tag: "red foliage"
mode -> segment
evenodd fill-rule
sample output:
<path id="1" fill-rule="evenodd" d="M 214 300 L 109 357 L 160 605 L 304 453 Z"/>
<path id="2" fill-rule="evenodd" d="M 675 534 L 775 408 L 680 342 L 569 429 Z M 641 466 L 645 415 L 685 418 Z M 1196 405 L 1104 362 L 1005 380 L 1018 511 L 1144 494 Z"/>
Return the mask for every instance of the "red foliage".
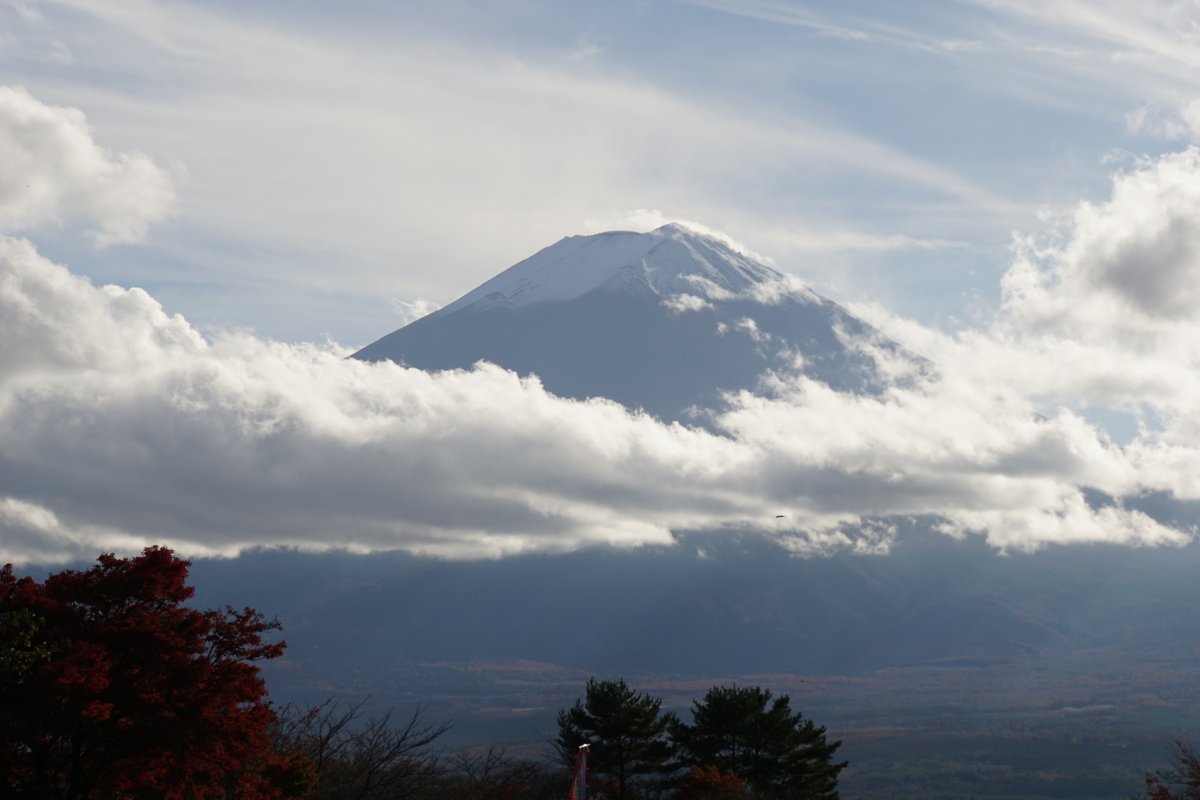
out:
<path id="1" fill-rule="evenodd" d="M 0 649 L 0 796 L 81 800 L 94 797 L 263 800 L 288 796 L 284 787 L 302 785 L 305 766 L 275 753 L 269 737 L 277 721 L 255 662 L 280 656 L 286 644 L 263 642 L 263 635 L 280 627 L 252 610 L 199 611 L 182 605 L 194 592 L 186 583 L 189 564 L 163 548 L 147 548 L 141 556 L 127 560 L 103 554 L 93 569 L 52 574 L 43 582 L 14 576 L 10 565 L 0 571 L 0 619 L 17 626 L 22 646 Z"/>
<path id="2" fill-rule="evenodd" d="M 682 781 L 676 796 L 680 800 L 735 800 L 747 796 L 748 788 L 745 782 L 736 776 L 722 773 L 714 766 L 692 766 Z"/>
<path id="3" fill-rule="evenodd" d="M 1146 797 L 1150 800 L 1200 800 L 1200 753 L 1185 743 L 1177 742 L 1174 766 L 1170 769 L 1157 772 L 1146 776 Z"/>

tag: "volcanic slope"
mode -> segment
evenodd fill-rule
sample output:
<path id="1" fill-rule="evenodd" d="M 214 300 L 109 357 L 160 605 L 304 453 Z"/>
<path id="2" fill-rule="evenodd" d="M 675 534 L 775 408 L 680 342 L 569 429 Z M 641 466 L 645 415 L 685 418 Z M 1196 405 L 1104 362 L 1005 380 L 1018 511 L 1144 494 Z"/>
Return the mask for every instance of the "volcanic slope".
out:
<path id="1" fill-rule="evenodd" d="M 880 388 L 870 348 L 900 349 L 841 307 L 806 288 L 800 282 L 750 258 L 717 239 L 671 223 L 648 233 L 616 232 L 567 237 L 520 262 L 450 304 L 366 346 L 353 357 L 372 361 L 385 359 L 426 370 L 469 368 L 480 359 L 523 374 L 536 374 L 550 392 L 571 398 L 605 397 L 664 419 L 685 421 L 721 406 L 724 391 L 763 391 L 763 375 L 802 372 L 840 391 L 870 392 Z"/>

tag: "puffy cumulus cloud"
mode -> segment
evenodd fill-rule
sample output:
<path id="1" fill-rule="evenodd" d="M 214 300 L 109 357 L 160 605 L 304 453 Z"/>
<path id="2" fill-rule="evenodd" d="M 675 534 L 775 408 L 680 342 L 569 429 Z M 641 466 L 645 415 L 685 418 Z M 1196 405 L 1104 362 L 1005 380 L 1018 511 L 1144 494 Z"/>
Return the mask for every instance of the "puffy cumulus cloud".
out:
<path id="1" fill-rule="evenodd" d="M 695 311 L 705 307 L 711 301 L 749 300 L 764 305 L 778 304 L 788 299 L 796 299 L 809 302 L 819 302 L 821 298 L 802 280 L 793 275 L 784 273 L 770 280 L 764 280 L 754 283 L 742 291 L 734 292 L 701 275 L 682 275 L 678 277 L 696 293 L 687 292 L 669 297 L 665 304 L 674 311 L 690 310 Z"/>
<path id="2" fill-rule="evenodd" d="M 248 546 L 405 550 L 447 557 L 495 557 L 531 551 L 562 551 L 592 544 L 627 546 L 671 543 L 671 530 L 766 529 L 801 553 L 848 547 L 872 553 L 886 548 L 897 515 L 934 515 L 949 532 L 978 531 L 1003 548 L 1032 548 L 1051 541 L 1182 542 L 1188 536 L 1117 504 L 1089 506 L 1083 486 L 1117 497 L 1144 489 L 1143 466 L 1068 410 L 1040 419 L 1022 397 L 959 379 L 934 379 L 872 397 L 841 394 L 802 378 L 777 376 L 768 397 L 740 394 L 714 423 L 723 434 L 665 424 L 605 400 L 575 401 L 549 395 L 539 383 L 492 366 L 433 374 L 389 364 L 347 360 L 338 348 L 281 344 L 238 333 L 206 340 L 143 291 L 95 285 L 40 256 L 28 242 L 5 238 L 0 241 L 0 321 L 7 346 L 0 363 L 0 558 L 26 562 L 92 557 L 97 549 L 131 550 L 160 541 L 192 556 L 233 554 Z M 1137 457 L 1161 466 L 1164 458 L 1148 450 Z"/>
<path id="3" fill-rule="evenodd" d="M 1054 505 L 1031 512 L 985 511 L 965 512 L 957 516 L 954 522 L 943 526 L 943 531 L 954 534 L 972 530 L 989 530 L 989 541 L 1002 549 L 1026 549 L 1031 540 L 1047 540 L 1065 544 L 1105 541 L 1156 545 L 1183 541 L 1180 532 L 1158 522 L 1143 512 L 1118 506 L 1108 506 L 1097 509 L 1091 507 L 1080 492 L 1063 492 Z"/>
<path id="4" fill-rule="evenodd" d="M 1140 161 L 1113 176 L 1110 196 L 1100 202 L 1083 202 L 1039 233 L 1016 239 L 1012 264 L 1002 279 L 1002 304 L 998 313 L 975 328 L 949 335 L 894 316 L 878 306 L 851 305 L 851 310 L 936 364 L 940 374 L 1028 399 L 1039 410 L 1061 406 L 1081 411 L 1114 409 L 1131 415 L 1138 427 L 1136 441 L 1124 448 L 1127 456 L 1138 453 L 1140 468 L 1162 475 L 1150 467 L 1151 460 L 1165 457 L 1167 444 L 1188 447 L 1197 440 L 1194 420 L 1200 412 L 1200 149 L 1190 149 Z"/>
<path id="5" fill-rule="evenodd" d="M 1130 133 L 1147 135 L 1155 138 L 1176 141 L 1195 141 L 1200 130 L 1200 99 L 1191 98 L 1172 105 L 1154 104 L 1144 104 L 1125 115 L 1126 127 Z"/>
<path id="6" fill-rule="evenodd" d="M 696 312 L 713 308 L 712 304 L 703 298 L 693 294 L 684 293 L 666 296 L 660 303 L 674 314 L 681 314 L 691 312 Z"/>
<path id="7" fill-rule="evenodd" d="M 54 374 L 75 370 L 97 370 L 118 374 L 144 364 L 206 350 L 206 342 L 179 316 L 169 317 L 145 291 L 108 286 L 97 289 L 41 257 L 29 241 L 0 236 L 0 261 L 9 266 L 0 273 L 0 338 L 7 344 L 0 352 L 0 379 L 5 385 L 27 373 Z"/>
<path id="8" fill-rule="evenodd" d="M 402 324 L 406 325 L 438 310 L 442 306 L 434 301 L 421 298 L 409 301 L 394 297 L 390 301 L 393 310 L 402 321 Z"/>
<path id="9" fill-rule="evenodd" d="M 1195 148 L 1139 162 L 1133 170 L 1115 175 L 1111 199 L 1100 205 L 1083 202 L 1075 212 L 1065 243 L 1047 243 L 1041 250 L 1031 241 L 1004 283 L 1008 310 L 1029 322 L 1055 326 L 1070 325 L 1075 333 L 1090 337 L 1111 333 L 1132 334 L 1151 333 L 1182 323 L 1193 325 L 1200 317 L 1200 179 L 1200 149 Z"/>
<path id="10" fill-rule="evenodd" d="M 77 560 L 82 552 L 119 551 L 133 552 L 146 546 L 145 540 L 119 530 L 84 523 L 65 527 L 56 514 L 41 506 L 9 497 L 0 497 L 0 529 L 5 537 L 3 549 L 5 558 L 18 563 L 29 561 L 49 563 Z M 233 556 L 237 550 L 220 551 L 197 544 L 192 547 L 193 556 Z"/>
<path id="11" fill-rule="evenodd" d="M 1117 497 L 1134 495 L 1146 488 L 1140 470 L 1125 451 L 1109 442 L 1079 416 L 1064 408 L 1049 418 L 1037 414 L 1026 399 L 968 379 L 944 375 L 906 387 L 895 387 L 879 397 L 845 395 L 806 378 L 779 383 L 768 398 L 743 394 L 722 421 L 740 443 L 760 453 L 770 462 L 760 474 L 775 482 L 776 496 L 799 498 L 803 511 L 838 516 L 845 522 L 899 515 L 941 517 L 943 530 L 983 533 L 993 545 L 1003 549 L 1033 549 L 1047 542 L 1097 541 L 1158 544 L 1186 542 L 1190 534 L 1159 523 L 1118 503 L 1093 506 L 1086 497 L 1089 487 Z"/>
<path id="12" fill-rule="evenodd" d="M 1039 235 L 1020 238 L 1014 246 L 1015 258 L 1002 283 L 1003 303 L 997 316 L 981 328 L 950 335 L 894 318 L 878 307 L 853 308 L 892 336 L 935 362 L 942 384 L 975 387 L 981 393 L 1010 398 L 1048 416 L 1035 426 L 1041 432 L 1061 429 L 1059 454 L 1079 453 L 1077 486 L 1094 486 L 1119 497 L 1160 490 L 1182 501 L 1200 497 L 1200 322 L 1200 149 L 1190 149 L 1140 161 L 1113 176 L 1110 196 L 1099 202 L 1084 202 Z M 995 509 L 960 513 L 955 518 L 969 529 L 987 529 L 993 542 L 1026 540 L 1032 520 L 1045 532 L 1058 523 L 1077 532 L 1054 537 L 1065 541 L 1121 528 L 1129 541 L 1160 541 L 1168 532 L 1143 513 L 1113 506 L 1097 517 L 1078 490 L 1067 490 L 1055 502 L 1047 494 L 1039 503 L 1041 518 L 1025 516 L 1025 523 Z M 1084 414 L 1124 412 L 1134 424 L 1127 443 L 1117 448 L 1083 422 Z M 949 401 L 930 411 L 942 415 L 957 404 Z M 999 431 L 995 418 L 978 422 Z M 969 402 L 990 409 L 985 397 Z"/>
<path id="13" fill-rule="evenodd" d="M 172 178 L 142 153 L 112 154 L 95 143 L 83 112 L 76 109 L 45 105 L 21 87 L 0 86 L 0 199 L 0 231 L 15 232 L 77 217 L 93 226 L 90 233 L 98 246 L 141 240 L 149 225 L 168 216 L 174 206 L 175 192 Z"/>
<path id="14" fill-rule="evenodd" d="M 1101 203 L 1084 202 L 1045 233 L 1017 240 L 1014 262 L 1002 280 L 1003 301 L 1000 314 L 986 327 L 951 338 L 882 320 L 883 327 L 930 356 L 940 366 L 984 384 L 1006 386 L 1042 402 L 1080 408 L 1117 408 L 1134 415 L 1143 426 L 1143 448 L 1149 441 L 1174 436 L 1200 409 L 1200 149 L 1193 148 L 1142 161 L 1113 177 L 1111 195 Z"/>
<path id="15" fill-rule="evenodd" d="M 578 403 L 549 396 L 538 384 L 494 367 L 435 375 L 391 365 L 346 361 L 341 351 L 268 342 L 236 334 L 206 342 L 142 291 L 95 286 L 42 258 L 27 243 L 4 239 L 0 254 L 0 317 L 22 347 L 6 349 L 0 372 L 0 485 L 5 486 L 4 557 L 24 559 L 87 555 L 100 546 L 126 549 L 132 544 L 163 540 L 190 554 L 227 553 L 252 544 L 411 550 L 446 555 L 493 556 L 528 550 L 562 550 L 593 542 L 632 544 L 669 541 L 667 522 L 700 526 L 753 513 L 743 492 L 713 486 L 742 459 L 729 440 L 659 423 L 604 401 Z"/>

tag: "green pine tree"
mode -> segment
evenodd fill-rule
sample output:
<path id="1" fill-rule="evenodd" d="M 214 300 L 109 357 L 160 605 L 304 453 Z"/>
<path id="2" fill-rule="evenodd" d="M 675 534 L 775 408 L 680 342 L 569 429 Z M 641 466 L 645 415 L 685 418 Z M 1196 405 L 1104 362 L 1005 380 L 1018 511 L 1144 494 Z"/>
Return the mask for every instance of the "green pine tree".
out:
<path id="1" fill-rule="evenodd" d="M 671 733 L 683 751 L 685 763 L 691 766 L 716 768 L 722 774 L 735 776 L 745 781 L 757 796 L 782 800 L 837 800 L 837 776 L 847 763 L 832 760 L 841 743 L 826 741 L 826 729 L 791 711 L 788 695 L 773 697 L 771 691 L 757 687 L 715 687 L 692 707 L 693 725 L 675 724 Z"/>
<path id="2" fill-rule="evenodd" d="M 593 678 L 587 684 L 585 698 L 578 700 L 572 708 L 561 711 L 558 717 L 559 733 L 555 743 L 564 764 L 572 764 L 580 744 L 589 744 L 589 782 L 614 800 L 627 800 L 653 796 L 661 790 L 668 773 L 672 771 L 673 746 L 668 736 L 668 729 L 676 721 L 673 715 L 661 712 L 661 699 L 630 689 L 623 680 L 599 681 Z"/>

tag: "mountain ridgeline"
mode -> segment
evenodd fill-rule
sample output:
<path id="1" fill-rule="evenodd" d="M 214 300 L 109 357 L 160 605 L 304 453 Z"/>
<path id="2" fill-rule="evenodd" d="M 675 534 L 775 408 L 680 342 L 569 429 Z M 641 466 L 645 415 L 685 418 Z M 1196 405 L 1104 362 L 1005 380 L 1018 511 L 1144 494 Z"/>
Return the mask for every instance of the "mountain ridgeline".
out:
<path id="1" fill-rule="evenodd" d="M 760 391 L 763 374 L 801 372 L 841 391 L 871 392 L 880 387 L 874 361 L 858 344 L 865 343 L 897 353 L 899 347 L 833 302 L 712 237 L 672 224 L 647 233 L 613 232 L 566 238 L 518 263 L 447 306 L 384 337 L 355 353 L 353 357 L 371 361 L 384 359 L 427 370 L 466 368 L 485 360 L 522 374 L 536 374 L 551 393 L 573 398 L 606 397 L 669 421 L 703 419 L 703 411 L 720 408 L 723 392 Z"/>

